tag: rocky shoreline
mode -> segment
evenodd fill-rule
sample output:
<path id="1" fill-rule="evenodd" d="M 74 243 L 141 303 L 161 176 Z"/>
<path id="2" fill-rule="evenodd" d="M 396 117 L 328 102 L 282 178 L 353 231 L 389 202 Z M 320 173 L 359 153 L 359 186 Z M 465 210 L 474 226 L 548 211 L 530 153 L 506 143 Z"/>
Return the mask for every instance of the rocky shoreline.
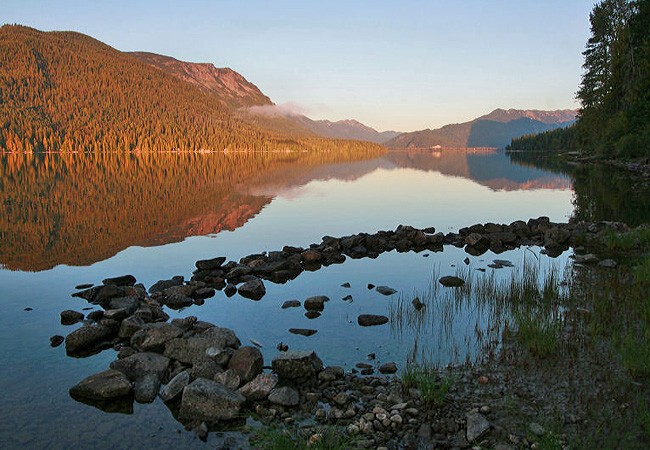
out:
<path id="1" fill-rule="evenodd" d="M 178 309 L 201 303 L 221 289 L 227 297 L 237 294 L 256 301 L 265 295 L 264 280 L 282 284 L 309 270 L 344 262 L 346 258 L 375 258 L 385 251 L 442 251 L 444 245 L 462 246 L 469 255 L 480 255 L 489 250 L 496 253 L 522 246 L 540 246 L 551 257 L 598 240 L 607 233 L 627 230 L 621 223 L 553 223 L 546 217 L 508 224 L 479 224 L 446 234 L 404 226 L 371 234 L 364 233 L 338 238 L 328 236 L 307 248 L 285 247 L 279 251 L 249 255 L 236 262 L 220 257 L 196 262 L 196 271 L 187 283 L 182 276 L 159 281 L 147 289 L 130 275 L 104 279 L 101 286 L 79 286 L 75 295 L 103 308 L 87 315 L 73 310 L 61 312 L 61 323 L 85 322 L 65 338 L 53 335 L 51 345 L 64 344 L 70 356 L 86 356 L 111 347 L 119 352 L 108 370 L 86 378 L 69 390 L 74 399 L 109 411 L 133 409 L 133 401 L 150 404 L 159 396 L 183 425 L 203 439 L 227 423 L 240 423 L 251 415 L 263 423 L 288 426 L 313 422 L 338 426 L 353 437 L 357 448 L 465 448 L 478 445 L 504 449 L 533 447 L 548 433 L 536 418 L 539 411 L 531 411 L 530 399 L 545 392 L 537 373 L 520 367 L 524 359 L 515 355 L 519 351 L 505 343 L 502 354 L 510 357 L 478 368 L 470 366 L 441 370 L 437 377 L 454 380 L 444 404 L 430 409 L 419 390 L 405 385 L 399 377 L 364 375 L 362 366 L 347 373 L 341 367 L 326 366 L 313 351 L 290 351 L 278 345 L 278 353 L 269 364 L 255 346 L 243 346 L 233 330 L 199 320 L 193 316 L 171 320 L 164 308 Z M 504 420 L 502 400 L 511 392 L 515 408 L 521 410 L 520 421 Z M 317 295 L 302 302 L 308 312 L 319 314 L 328 298 Z M 567 406 L 561 414 L 567 427 L 581 421 L 580 414 Z M 359 326 L 369 326 L 385 323 L 385 316 L 358 317 Z M 612 264 L 584 252 L 576 257 L 576 262 Z M 398 369 L 393 362 L 382 365 L 381 373 L 393 374 Z M 309 335 L 313 330 L 295 329 L 295 333 Z M 452 290 L 458 280 L 444 282 Z M 313 425 L 314 435 L 318 439 L 317 425 Z"/>

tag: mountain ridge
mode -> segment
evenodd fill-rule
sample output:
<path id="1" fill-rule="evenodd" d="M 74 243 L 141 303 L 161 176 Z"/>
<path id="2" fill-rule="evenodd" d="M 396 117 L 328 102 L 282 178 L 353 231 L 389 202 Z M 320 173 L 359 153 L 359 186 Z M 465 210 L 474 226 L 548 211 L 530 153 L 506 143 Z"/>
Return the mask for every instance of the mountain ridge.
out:
<path id="1" fill-rule="evenodd" d="M 548 111 L 531 109 L 530 110 L 506 109 L 498 108 L 489 113 L 467 122 L 452 124 L 448 124 L 436 129 L 428 129 L 404 133 L 384 143 L 387 147 L 404 148 L 423 148 L 439 146 L 444 147 L 493 147 L 502 148 L 509 144 L 512 138 L 528 134 L 537 133 L 569 125 L 574 122 L 577 111 L 569 109 Z"/>

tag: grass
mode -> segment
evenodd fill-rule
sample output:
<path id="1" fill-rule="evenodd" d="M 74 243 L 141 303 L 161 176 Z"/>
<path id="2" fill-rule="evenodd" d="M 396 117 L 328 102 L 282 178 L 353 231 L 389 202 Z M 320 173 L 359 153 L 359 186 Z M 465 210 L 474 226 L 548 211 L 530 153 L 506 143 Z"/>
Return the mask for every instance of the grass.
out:
<path id="1" fill-rule="evenodd" d="M 452 385 L 452 380 L 447 377 L 439 377 L 436 369 L 415 364 L 407 364 L 407 367 L 401 375 L 401 379 L 404 387 L 408 389 L 415 388 L 419 390 L 421 398 L 425 407 L 430 408 L 439 407 L 443 405 Z"/>
<path id="2" fill-rule="evenodd" d="M 528 349 L 530 353 L 539 358 L 545 358 L 553 354 L 558 347 L 561 335 L 561 326 L 560 322 L 552 318 L 540 317 L 530 311 L 523 313 L 515 313 L 515 321 L 518 330 L 516 334 L 516 338 L 518 342 Z"/>
<path id="3" fill-rule="evenodd" d="M 276 450 L 346 450 L 354 447 L 352 438 L 341 428 L 332 426 L 333 427 L 322 427 L 314 429 L 306 429 L 300 430 L 295 428 L 275 427 L 268 427 L 257 430 L 250 439 L 253 448 L 263 450 L 269 449 Z"/>

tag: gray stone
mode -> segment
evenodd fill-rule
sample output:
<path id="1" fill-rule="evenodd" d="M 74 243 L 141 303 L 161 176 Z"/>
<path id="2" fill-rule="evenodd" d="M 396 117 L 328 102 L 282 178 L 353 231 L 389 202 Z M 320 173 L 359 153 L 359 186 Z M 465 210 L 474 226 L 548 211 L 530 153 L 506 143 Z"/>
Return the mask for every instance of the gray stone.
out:
<path id="1" fill-rule="evenodd" d="M 76 353 L 94 349 L 97 345 L 111 338 L 113 334 L 112 330 L 108 327 L 100 325 L 93 326 L 87 325 L 80 328 L 67 335 L 65 339 L 66 353 Z"/>
<path id="2" fill-rule="evenodd" d="M 164 304 L 170 308 L 176 310 L 190 306 L 194 304 L 194 300 L 190 297 L 179 293 L 173 293 L 172 295 L 166 296 L 164 300 Z"/>
<path id="3" fill-rule="evenodd" d="M 154 323 L 146 324 L 137 331 L 132 337 L 130 342 L 132 347 L 139 351 L 144 351 L 163 352 L 165 349 L 165 344 L 171 340 L 180 337 L 182 334 L 182 330 L 170 324 L 161 322 L 162 323 Z"/>
<path id="4" fill-rule="evenodd" d="M 125 318 L 121 323 L 118 335 L 121 339 L 130 339 L 141 327 L 145 325 L 145 321 L 139 316 L 136 315 Z"/>
<path id="5" fill-rule="evenodd" d="M 396 290 L 390 287 L 386 286 L 378 286 L 374 289 L 378 292 L 383 295 L 389 296 L 397 292 Z"/>
<path id="6" fill-rule="evenodd" d="M 220 268 L 227 259 L 224 257 L 217 257 L 215 258 L 209 259 L 196 261 L 195 266 L 200 270 L 216 270 Z"/>
<path id="7" fill-rule="evenodd" d="M 181 318 L 176 318 L 171 321 L 171 324 L 176 327 L 181 329 L 183 331 L 187 331 L 191 330 L 193 326 L 197 321 L 197 317 L 195 316 L 187 316 L 189 317 Z"/>
<path id="8" fill-rule="evenodd" d="M 448 287 L 459 287 L 465 284 L 464 280 L 454 276 L 444 276 L 439 279 L 439 281 L 443 286 Z"/>
<path id="9" fill-rule="evenodd" d="M 82 321 L 85 317 L 83 313 L 71 310 L 65 310 L 60 313 L 60 320 L 61 324 L 66 325 L 70 325 Z"/>
<path id="10" fill-rule="evenodd" d="M 601 260 L 598 264 L 599 266 L 607 268 L 613 268 L 617 267 L 617 263 L 615 260 L 611 259 L 603 259 L 605 260 Z"/>
<path id="11" fill-rule="evenodd" d="M 317 330 L 313 329 L 294 328 L 290 328 L 288 331 L 293 334 L 301 335 L 306 337 L 311 336 L 317 333 Z"/>
<path id="12" fill-rule="evenodd" d="M 300 399 L 299 393 L 295 390 L 287 386 L 284 386 L 273 389 L 268 396 L 269 401 L 275 404 L 283 406 L 298 406 Z"/>
<path id="13" fill-rule="evenodd" d="M 229 369 L 221 373 L 216 374 L 213 378 L 213 380 L 227 387 L 232 390 L 236 390 L 240 386 L 241 382 L 241 377 L 233 370 Z"/>
<path id="14" fill-rule="evenodd" d="M 131 314 L 137 310 L 141 303 L 139 298 L 136 296 L 126 296 L 124 297 L 112 298 L 108 304 L 108 309 L 124 309 L 128 311 L 128 314 Z"/>
<path id="15" fill-rule="evenodd" d="M 300 307 L 301 306 L 301 302 L 298 300 L 287 300 L 282 304 L 281 308 L 284 309 L 296 307 Z"/>
<path id="16" fill-rule="evenodd" d="M 490 424 L 485 417 L 477 412 L 469 412 L 466 416 L 467 421 L 466 426 L 466 438 L 469 443 L 471 443 L 486 433 L 490 428 Z"/>
<path id="17" fill-rule="evenodd" d="M 111 362 L 110 368 L 121 372 L 126 375 L 129 380 L 136 381 L 150 374 L 154 374 L 158 379 L 162 379 L 170 364 L 170 359 L 157 353 L 147 352 L 140 352 L 126 358 Z"/>
<path id="18" fill-rule="evenodd" d="M 305 309 L 309 311 L 323 311 L 325 302 L 329 301 L 329 298 L 326 296 L 314 296 L 306 299 L 303 304 Z"/>
<path id="19" fill-rule="evenodd" d="M 389 362 L 381 365 L 378 369 L 380 373 L 385 374 L 393 374 L 397 372 L 397 364 L 394 362 Z"/>
<path id="20" fill-rule="evenodd" d="M 128 286 L 133 286 L 136 282 L 136 278 L 132 275 L 125 275 L 111 278 L 107 278 L 102 281 L 103 286 L 104 285 Z"/>
<path id="21" fill-rule="evenodd" d="M 171 379 L 160 391 L 160 397 L 165 403 L 171 400 L 181 393 L 186 386 L 188 386 L 190 379 L 190 375 L 188 370 L 184 370 Z"/>
<path id="22" fill-rule="evenodd" d="M 589 253 L 590 254 L 580 255 L 574 255 L 574 259 L 575 263 L 582 264 L 593 264 L 598 262 L 599 260 L 597 256 L 593 254 Z"/>
<path id="23" fill-rule="evenodd" d="M 242 284 L 238 289 L 238 293 L 243 297 L 254 300 L 259 300 L 265 295 L 266 291 L 265 287 L 261 279 L 253 279 Z"/>
<path id="24" fill-rule="evenodd" d="M 262 373 L 257 376 L 252 380 L 241 387 L 238 391 L 248 399 L 253 401 L 265 399 L 278 383 L 278 376 L 274 374 Z"/>
<path id="25" fill-rule="evenodd" d="M 190 373 L 192 379 L 201 378 L 213 379 L 217 374 L 223 372 L 222 366 L 212 359 L 207 359 L 196 362 L 191 368 Z"/>
<path id="26" fill-rule="evenodd" d="M 344 374 L 344 368 L 337 366 L 329 366 L 320 371 L 317 378 L 321 381 L 333 381 L 342 378 Z"/>
<path id="27" fill-rule="evenodd" d="M 388 317 L 381 315 L 366 314 L 358 315 L 358 324 L 361 326 L 375 326 L 384 324 L 389 321 Z"/>
<path id="28" fill-rule="evenodd" d="M 164 353 L 167 357 L 174 359 L 187 364 L 193 364 L 208 357 L 206 350 L 210 348 L 223 349 L 227 347 L 234 348 L 238 348 L 241 343 L 232 330 L 226 328 L 216 327 L 212 326 L 201 333 L 188 338 L 179 338 L 170 340 L 166 345 Z"/>
<path id="29" fill-rule="evenodd" d="M 315 375 L 323 369 L 323 365 L 321 359 L 312 351 L 288 351 L 280 354 L 273 359 L 272 364 L 273 371 L 282 379 L 287 379 L 291 380 L 307 378 Z"/>
<path id="30" fill-rule="evenodd" d="M 190 384 L 184 389 L 180 408 L 179 417 L 185 419 L 211 421 L 230 420 L 239 416 L 241 407 L 245 401 L 245 397 L 239 393 L 230 389 L 214 381 L 200 378 Z"/>
<path id="31" fill-rule="evenodd" d="M 99 401 L 108 400 L 129 396 L 132 392 L 132 385 L 123 373 L 115 370 L 108 370 L 92 375 L 86 378 L 70 389 L 70 395 L 74 398 L 80 398 Z"/>
<path id="32" fill-rule="evenodd" d="M 167 280 L 160 280 L 155 283 L 149 289 L 150 294 L 157 292 L 161 292 L 171 287 L 175 286 L 179 286 L 183 284 L 184 280 L 184 276 L 175 276 L 171 279 Z"/>
<path id="33" fill-rule="evenodd" d="M 161 378 L 154 373 L 148 373 L 134 383 L 134 396 L 136 401 L 140 403 L 150 403 L 154 401 L 160 388 Z"/>
<path id="34" fill-rule="evenodd" d="M 235 371 L 240 377 L 243 383 L 247 383 L 250 381 L 262 372 L 263 362 L 263 356 L 260 350 L 255 347 L 249 346 L 245 346 L 237 349 L 233 354 L 228 363 L 228 368 Z"/>

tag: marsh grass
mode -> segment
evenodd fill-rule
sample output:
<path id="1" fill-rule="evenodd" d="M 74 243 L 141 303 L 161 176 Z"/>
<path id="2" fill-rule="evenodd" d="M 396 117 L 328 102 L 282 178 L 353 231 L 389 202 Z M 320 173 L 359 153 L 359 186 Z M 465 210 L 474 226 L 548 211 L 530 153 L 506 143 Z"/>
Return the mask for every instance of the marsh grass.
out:
<path id="1" fill-rule="evenodd" d="M 438 369 L 430 366 L 423 366 L 415 364 L 407 364 L 405 369 L 401 375 L 402 384 L 407 389 L 414 388 L 419 390 L 422 401 L 425 407 L 430 408 L 439 407 L 443 405 L 453 383 L 453 380 L 449 377 L 441 377 L 438 373 Z"/>

